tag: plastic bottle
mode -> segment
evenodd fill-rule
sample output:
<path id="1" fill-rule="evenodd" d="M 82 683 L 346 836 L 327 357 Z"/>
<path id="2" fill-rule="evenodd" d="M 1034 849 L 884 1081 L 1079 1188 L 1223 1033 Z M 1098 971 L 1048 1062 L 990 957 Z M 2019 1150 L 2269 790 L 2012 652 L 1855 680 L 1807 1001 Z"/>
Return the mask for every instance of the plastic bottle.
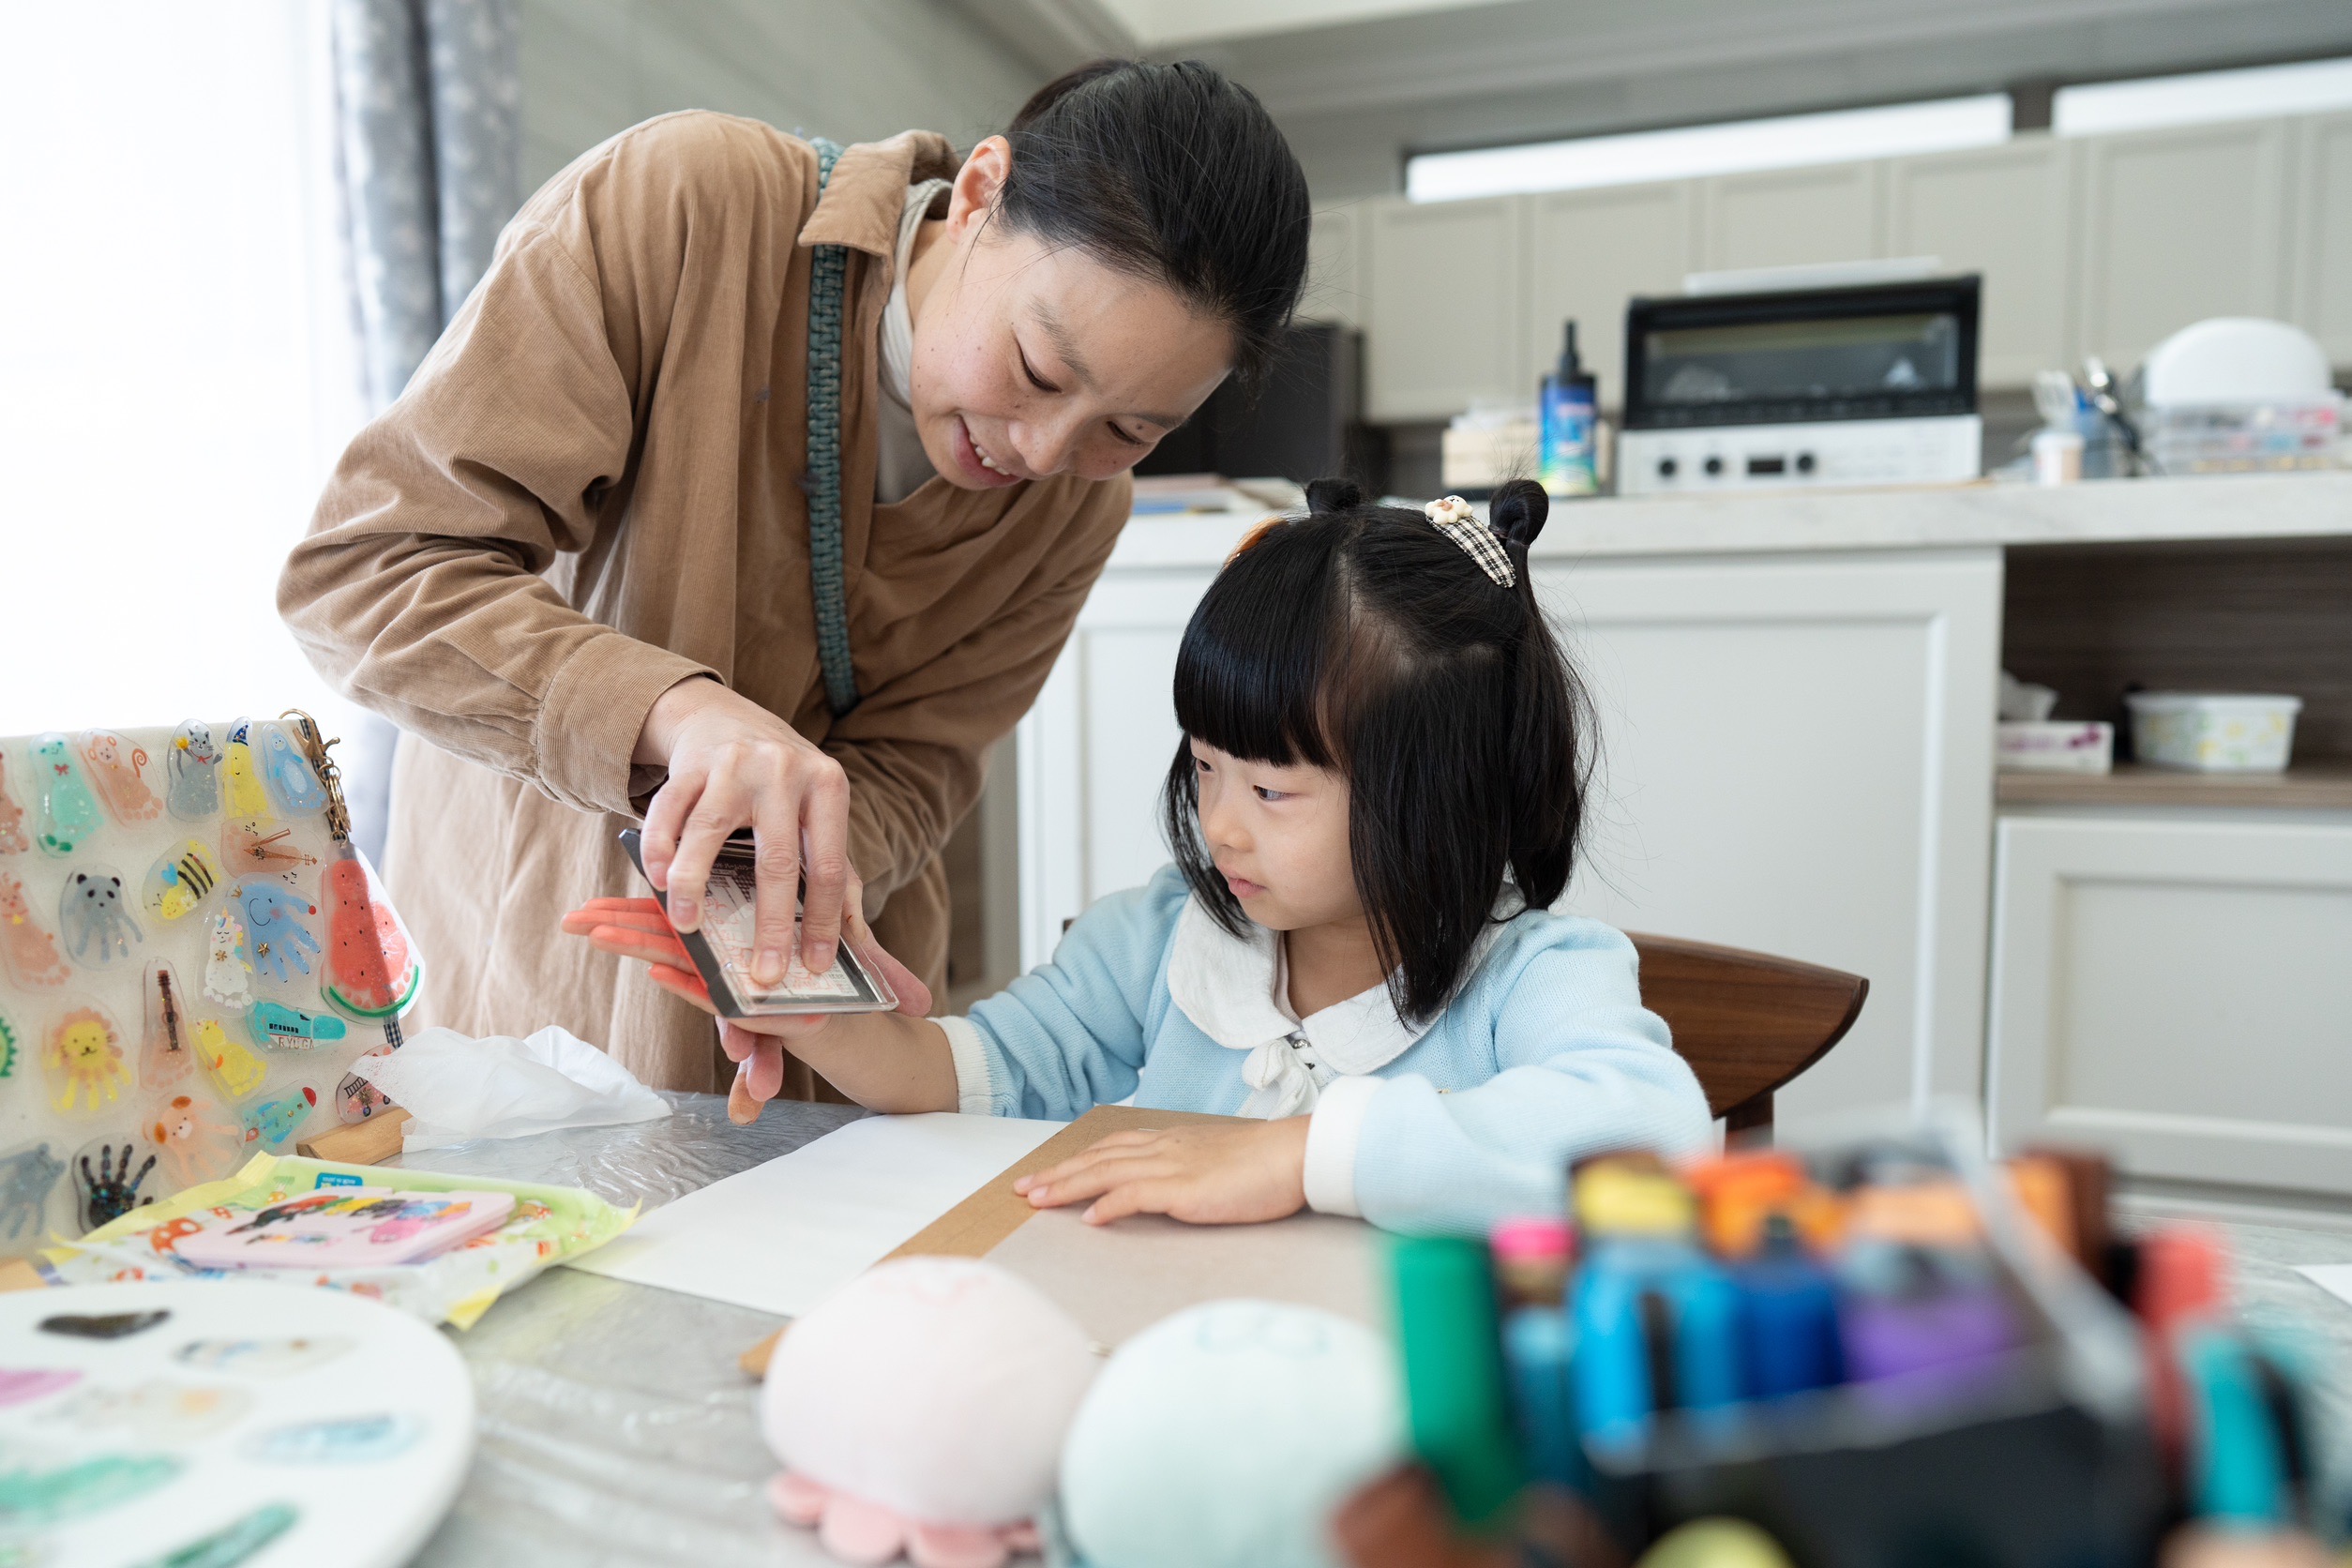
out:
<path id="1" fill-rule="evenodd" d="M 1562 350 L 1554 371 L 1541 383 L 1539 400 L 1539 442 L 1541 482 L 1553 497 L 1589 496 L 1598 491 L 1595 454 L 1597 404 L 1595 378 L 1582 369 L 1577 350 L 1576 322 L 1565 321 Z"/>

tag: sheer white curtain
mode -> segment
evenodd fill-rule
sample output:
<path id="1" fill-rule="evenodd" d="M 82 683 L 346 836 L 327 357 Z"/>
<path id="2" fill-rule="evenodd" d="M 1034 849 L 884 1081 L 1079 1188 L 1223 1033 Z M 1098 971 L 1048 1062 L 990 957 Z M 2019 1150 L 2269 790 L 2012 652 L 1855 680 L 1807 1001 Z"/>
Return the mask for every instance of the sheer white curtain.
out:
<path id="1" fill-rule="evenodd" d="M 0 734 L 95 725 L 133 726 L 306 706 L 335 734 L 352 714 L 313 674 L 275 614 L 275 578 L 336 456 L 362 417 L 337 238 L 324 9 L 295 0 L 197 4 L 111 0 L 92 5 L 0 7 Z"/>

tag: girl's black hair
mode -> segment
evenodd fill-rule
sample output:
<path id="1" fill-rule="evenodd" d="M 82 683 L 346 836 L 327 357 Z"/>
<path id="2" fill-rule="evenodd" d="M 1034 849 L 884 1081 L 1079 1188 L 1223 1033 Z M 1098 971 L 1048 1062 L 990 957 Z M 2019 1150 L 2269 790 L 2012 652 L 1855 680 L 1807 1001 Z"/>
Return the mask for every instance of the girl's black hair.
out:
<path id="1" fill-rule="evenodd" d="M 1365 505 L 1352 483 L 1324 478 L 1308 487 L 1309 513 L 1269 525 L 1213 582 L 1184 634 L 1173 689 L 1178 721 L 1185 732 L 1163 789 L 1163 818 L 1177 863 L 1195 895 L 1222 927 L 1241 936 L 1248 922 L 1201 839 L 1193 738 L 1246 761 L 1328 768 L 1348 779 L 1353 878 L 1399 1014 L 1417 1022 L 1432 1018 L 1454 998 L 1509 872 L 1530 908 L 1553 904 L 1573 873 L 1591 766 L 1590 703 L 1532 592 L 1526 552 L 1546 520 L 1548 500 L 1539 484 L 1515 480 L 1496 491 L 1489 516 L 1515 570 L 1515 585 L 1501 587 L 1420 511 Z"/>
<path id="2" fill-rule="evenodd" d="M 1296 305 L 1304 282 L 1311 211 L 1304 175 L 1282 134 L 1254 95 L 1205 64 L 1104 60 L 1076 68 L 1039 89 L 1015 116 L 1006 133 L 1012 157 L 997 211 L 1013 227 L 1049 243 L 1078 245 L 1107 264 L 1169 285 L 1197 309 L 1228 323 L 1235 336 L 1236 368 L 1246 380 L 1260 371 Z"/>

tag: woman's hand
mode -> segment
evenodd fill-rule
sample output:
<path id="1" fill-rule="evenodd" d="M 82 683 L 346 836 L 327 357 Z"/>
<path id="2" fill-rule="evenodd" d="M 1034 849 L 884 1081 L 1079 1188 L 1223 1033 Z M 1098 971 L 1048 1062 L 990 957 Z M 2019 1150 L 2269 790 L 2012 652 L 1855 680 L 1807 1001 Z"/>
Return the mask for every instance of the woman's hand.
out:
<path id="1" fill-rule="evenodd" d="M 656 899 L 599 897 L 565 915 L 561 928 L 568 934 L 585 936 L 597 950 L 651 964 L 650 978 L 668 992 L 716 1016 L 707 988 Z M 739 1069 L 730 1092 L 730 1117 L 739 1124 L 757 1121 L 761 1106 L 781 1090 L 786 1044 L 807 1042 L 845 1015 L 782 1015 L 720 1020 L 722 1049 Z M 848 912 L 851 946 L 869 970 L 880 974 L 898 999 L 897 1011 L 920 1018 L 928 1012 L 931 999 L 927 986 L 876 942 L 855 905 Z"/>
<path id="2" fill-rule="evenodd" d="M 634 754 L 637 762 L 666 767 L 670 776 L 646 810 L 641 851 L 647 878 L 668 896 L 670 913 L 679 930 L 698 928 L 712 864 L 732 831 L 750 826 L 756 838 L 756 926 L 752 976 L 762 985 L 775 985 L 786 972 L 796 912 L 801 916 L 801 960 L 811 972 L 822 973 L 831 966 L 846 912 L 858 912 L 859 887 L 847 852 L 850 790 L 843 767 L 776 716 L 713 679 L 696 676 L 665 691 L 649 713 Z"/>
<path id="3" fill-rule="evenodd" d="M 1196 1224 L 1252 1223 L 1282 1218 L 1304 1208 L 1304 1168 L 1309 1119 L 1304 1116 L 1246 1124 L 1181 1124 L 1166 1130 L 1137 1130 L 1111 1134 L 1078 1155 L 1038 1174 L 1018 1179 L 1014 1189 L 1040 1209 L 1093 1200 L 1083 1217 L 1088 1224 L 1105 1224 L 1135 1213 L 1157 1213 Z"/>

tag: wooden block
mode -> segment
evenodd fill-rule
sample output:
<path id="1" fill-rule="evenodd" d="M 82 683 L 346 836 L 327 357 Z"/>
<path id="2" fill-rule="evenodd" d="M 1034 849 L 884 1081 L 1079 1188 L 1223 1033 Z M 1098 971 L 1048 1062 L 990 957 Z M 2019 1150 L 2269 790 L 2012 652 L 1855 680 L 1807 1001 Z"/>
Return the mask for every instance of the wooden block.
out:
<path id="1" fill-rule="evenodd" d="M 411 1119 L 409 1113 L 397 1108 L 390 1108 L 360 1123 L 342 1126 L 297 1142 L 296 1153 L 305 1157 L 336 1163 L 372 1166 L 401 1152 L 403 1124 Z"/>
<path id="2" fill-rule="evenodd" d="M 1036 1213 L 1026 1198 L 1011 1190 L 1018 1178 L 1045 1170 L 1112 1134 L 1125 1130 L 1163 1128 L 1180 1123 L 1228 1122 L 1236 1118 L 1117 1106 L 1099 1106 L 1067 1125 L 894 1250 L 883 1260 L 917 1256 L 985 1257 Z M 784 1330 L 778 1330 L 744 1352 L 738 1361 L 747 1377 L 762 1378 Z"/>
<path id="3" fill-rule="evenodd" d="M 0 1262 L 0 1293 L 46 1288 L 48 1282 L 29 1261 L 20 1259 Z"/>

